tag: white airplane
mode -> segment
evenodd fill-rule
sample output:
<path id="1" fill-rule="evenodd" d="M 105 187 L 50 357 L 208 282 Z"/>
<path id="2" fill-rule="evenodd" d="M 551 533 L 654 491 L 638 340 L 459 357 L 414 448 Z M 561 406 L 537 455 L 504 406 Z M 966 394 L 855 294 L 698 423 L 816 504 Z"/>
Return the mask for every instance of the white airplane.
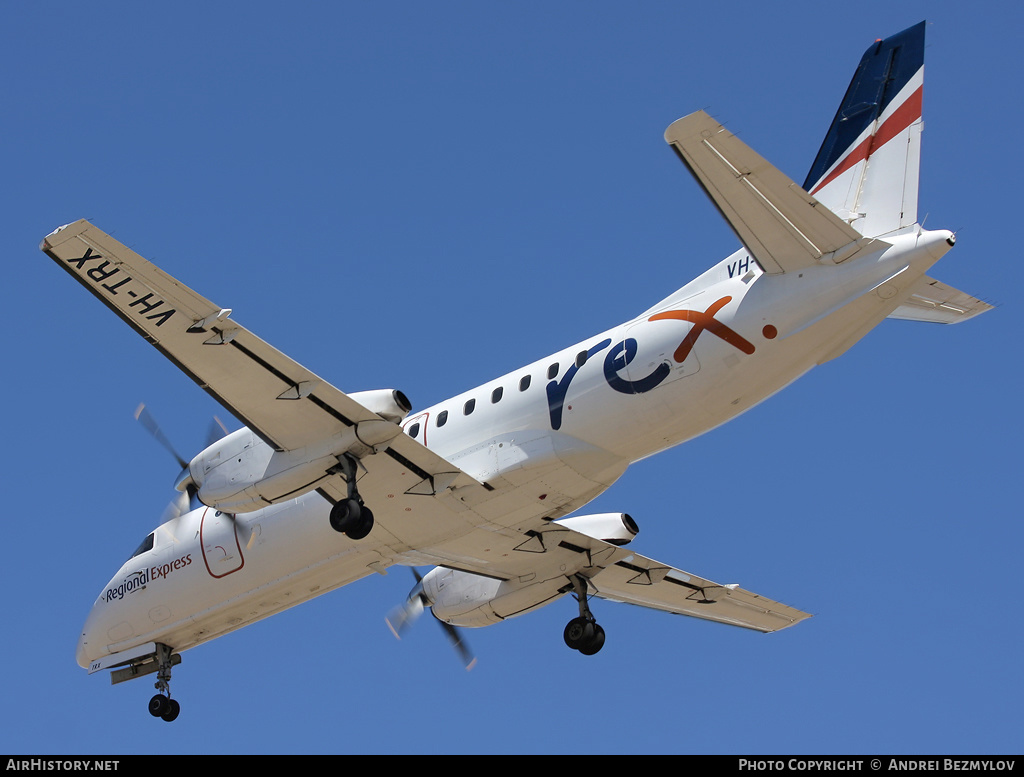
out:
<path id="1" fill-rule="evenodd" d="M 838 357 L 887 317 L 954 324 L 991 308 L 925 274 L 955 243 L 950 230 L 926 231 L 916 222 L 924 37 L 924 22 L 872 46 L 863 58 L 802 189 L 701 111 L 672 123 L 664 136 L 740 238 L 743 248 L 631 320 L 413 415 L 404 393 L 391 389 L 345 394 L 237 324 L 227 310 L 196 293 L 84 220 L 61 227 L 42 240 L 41 249 L 246 425 L 212 443 L 181 469 L 178 511 L 150 534 L 101 591 L 81 631 L 76 660 L 91 672 L 111 668 L 113 683 L 156 672 L 158 692 L 148 704 L 152 715 L 173 721 L 181 709 L 169 691 L 171 671 L 183 651 L 391 566 L 434 565 L 387 621 L 397 632 L 427 607 L 447 626 L 482 627 L 530 612 L 571 594 L 579 609 L 563 632 L 566 645 L 588 655 L 599 651 L 606 637 L 590 609 L 591 596 L 768 632 L 794 625 L 809 615 L 733 585 L 720 585 L 628 549 L 639 528 L 627 513 L 570 516 L 613 484 L 632 463 L 697 436 L 745 412 L 821 363 Z"/>

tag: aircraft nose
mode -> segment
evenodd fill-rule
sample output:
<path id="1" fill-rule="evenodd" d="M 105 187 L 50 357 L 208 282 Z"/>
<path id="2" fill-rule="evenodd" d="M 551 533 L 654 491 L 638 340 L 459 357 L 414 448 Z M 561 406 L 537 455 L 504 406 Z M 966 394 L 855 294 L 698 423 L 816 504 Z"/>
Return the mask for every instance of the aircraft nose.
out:
<path id="1" fill-rule="evenodd" d="M 75 654 L 78 665 L 83 668 L 88 668 L 88 660 L 86 650 L 86 633 L 84 630 L 78 641 Z"/>
<path id="2" fill-rule="evenodd" d="M 95 650 L 90 651 L 90 643 L 97 644 L 94 633 L 95 629 L 96 614 L 94 608 L 87 617 L 85 622 L 82 627 L 75 654 L 78 665 L 84 668 L 88 668 L 91 658 L 90 653 L 95 653 Z"/>

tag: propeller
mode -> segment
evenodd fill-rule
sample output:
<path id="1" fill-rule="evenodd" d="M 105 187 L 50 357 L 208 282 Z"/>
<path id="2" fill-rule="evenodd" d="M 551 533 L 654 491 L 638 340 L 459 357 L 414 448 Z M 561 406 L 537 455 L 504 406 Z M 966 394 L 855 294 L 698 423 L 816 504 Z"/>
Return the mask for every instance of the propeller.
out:
<path id="1" fill-rule="evenodd" d="M 422 577 L 415 568 L 410 568 L 417 581 L 404 603 L 391 610 L 385 620 L 386 624 L 397 639 L 401 639 L 401 635 L 416 621 L 426 608 L 431 606 L 431 602 L 424 589 Z M 460 630 L 456 627 L 439 619 L 435 618 L 444 631 L 452 646 L 459 655 L 467 671 L 471 670 L 476 665 L 476 659 L 463 638 Z"/>
<path id="2" fill-rule="evenodd" d="M 441 626 L 453 647 L 459 655 L 465 667 L 466 671 L 472 670 L 475 665 L 477 660 L 462 637 L 459 629 L 453 625 L 440 620 L 436 619 Z"/>
<path id="3" fill-rule="evenodd" d="M 162 431 L 159 425 L 146 407 L 144 403 L 140 403 L 135 411 L 134 416 L 144 427 L 176 460 L 182 470 L 188 468 L 188 462 L 179 454 L 170 441 Z"/>
<path id="4" fill-rule="evenodd" d="M 146 407 L 145 403 L 140 403 L 133 415 L 143 426 L 175 459 L 181 470 L 177 483 L 188 477 L 189 462 L 184 459 L 164 433 L 153 415 Z M 196 485 L 188 478 L 185 491 L 177 494 L 164 511 L 161 518 L 161 525 L 176 519 L 199 506 Z M 207 447 L 228 434 L 227 428 L 217 416 L 213 416 L 206 438 Z"/>
<path id="5" fill-rule="evenodd" d="M 384 620 L 396 639 L 401 639 L 401 634 L 417 620 L 429 603 L 422 586 L 422 578 L 415 568 L 410 568 L 417 582 L 404 603 L 392 609 Z"/>
<path id="6" fill-rule="evenodd" d="M 163 512 L 160 524 L 177 543 L 180 530 L 178 519 L 203 505 L 198 496 L 198 489 L 191 477 L 189 465 L 174 447 L 143 402 L 135 410 L 134 416 L 161 445 L 172 454 L 181 469 L 176 484 L 185 483 L 184 491 L 176 491 L 174 497 Z M 225 425 L 215 414 L 212 419 L 207 431 L 205 447 L 208 447 L 230 434 Z M 249 528 L 245 547 L 248 551 L 257 540 L 260 531 Z M 235 515 L 224 513 L 230 520 L 235 521 Z M 244 538 L 244 532 L 238 535 L 240 539 Z M 236 532 L 240 527 L 236 523 Z"/>
<path id="7" fill-rule="evenodd" d="M 183 515 L 189 512 L 192 508 L 190 495 L 186 492 L 179 492 L 172 500 L 163 511 L 160 520 L 160 525 L 164 525 L 171 521 L 179 518 Z"/>
<path id="8" fill-rule="evenodd" d="M 218 416 L 214 415 L 208 428 L 206 440 L 206 448 L 229 434 L 225 425 Z"/>

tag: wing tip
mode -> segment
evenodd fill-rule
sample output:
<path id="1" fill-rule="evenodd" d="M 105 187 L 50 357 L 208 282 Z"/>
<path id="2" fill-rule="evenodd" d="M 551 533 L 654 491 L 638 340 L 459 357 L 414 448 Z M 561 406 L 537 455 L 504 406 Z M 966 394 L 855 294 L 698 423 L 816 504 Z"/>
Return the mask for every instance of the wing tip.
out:
<path id="1" fill-rule="evenodd" d="M 709 114 L 705 110 L 701 109 L 676 120 L 667 127 L 664 134 L 664 139 L 668 144 L 673 145 L 693 135 L 698 131 L 709 131 L 713 134 L 725 130 L 723 126 Z"/>

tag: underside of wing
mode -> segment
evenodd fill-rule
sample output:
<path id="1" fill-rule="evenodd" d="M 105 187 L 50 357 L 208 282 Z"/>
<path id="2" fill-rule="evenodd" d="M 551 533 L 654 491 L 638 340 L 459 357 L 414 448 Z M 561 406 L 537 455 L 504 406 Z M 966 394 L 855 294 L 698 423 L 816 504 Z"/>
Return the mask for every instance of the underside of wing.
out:
<path id="1" fill-rule="evenodd" d="M 631 558 L 619 560 L 590 579 L 598 597 L 677 614 L 685 615 L 764 632 L 773 632 L 793 625 L 811 616 L 809 614 L 733 585 L 721 585 L 641 556 L 635 553 Z"/>
<path id="2" fill-rule="evenodd" d="M 793 625 L 811 616 L 807 613 L 733 585 L 719 584 L 646 557 L 624 546 L 614 546 L 602 540 L 571 530 L 556 522 L 537 534 L 538 543 L 557 565 L 550 568 L 575 570 L 588 581 L 590 593 L 600 598 L 765 632 L 774 632 Z"/>
<path id="3" fill-rule="evenodd" d="M 838 263 L 866 251 L 879 250 L 885 243 L 868 239 L 833 213 L 704 112 L 700 111 L 676 121 L 666 130 L 665 138 L 700 184 L 747 249 L 767 273 L 774 274 L 803 269 L 821 261 Z"/>
<path id="4" fill-rule="evenodd" d="M 375 415 L 229 318 L 232 311 L 212 303 L 85 220 L 65 226 L 47 236 L 40 247 L 51 257 L 213 397 L 278 450 L 290 450 L 336 433 L 357 422 L 372 419 Z"/>
<path id="5" fill-rule="evenodd" d="M 476 482 L 425 447 L 401 434 L 398 425 L 387 421 L 232 320 L 230 310 L 209 301 L 90 223 L 82 220 L 56 230 L 42 241 L 42 250 L 277 452 L 311 449 L 319 444 L 329 449 L 332 439 L 356 438 L 367 447 L 380 449 L 406 473 L 416 493 L 431 494 L 456 482 L 463 485 Z M 373 430 L 374 439 L 367 439 L 364 429 Z"/>
<path id="6" fill-rule="evenodd" d="M 993 306 L 967 294 L 959 291 L 928 276 L 923 276 L 915 284 L 908 299 L 888 317 L 890 318 L 948 324 L 962 322 L 994 308 Z"/>
<path id="7" fill-rule="evenodd" d="M 765 632 L 779 631 L 808 618 L 809 614 L 733 585 L 722 585 L 653 560 L 628 549 L 575 531 L 557 522 L 537 521 L 532 529 L 510 531 L 493 527 L 490 532 L 453 537 L 429 549 L 421 548 L 404 562 L 430 562 L 511 582 L 515 592 L 491 604 L 498 618 L 515 617 L 574 589 L 572 579 L 577 576 L 587 582 L 589 594 L 605 599 Z"/>

